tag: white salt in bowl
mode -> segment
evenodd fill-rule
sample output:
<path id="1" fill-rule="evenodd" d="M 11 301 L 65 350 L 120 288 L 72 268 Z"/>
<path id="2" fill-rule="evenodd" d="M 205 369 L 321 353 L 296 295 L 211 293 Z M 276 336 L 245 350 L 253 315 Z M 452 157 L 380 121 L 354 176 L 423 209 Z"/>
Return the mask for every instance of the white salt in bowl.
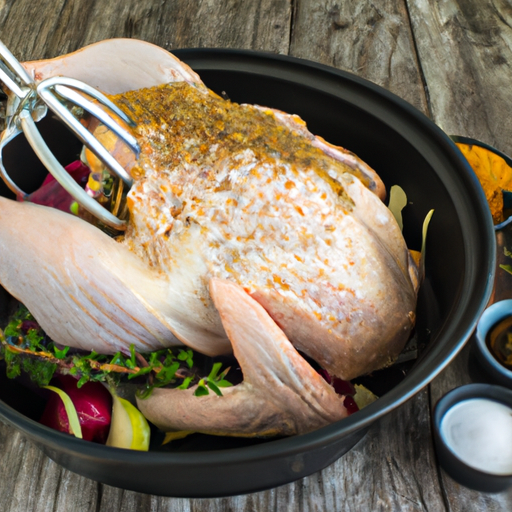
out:
<path id="1" fill-rule="evenodd" d="M 455 481 L 471 489 L 491 493 L 503 491 L 512 485 L 512 391 L 503 387 L 489 384 L 470 384 L 453 390 L 439 400 L 435 407 L 433 430 L 436 450 L 440 465 Z"/>

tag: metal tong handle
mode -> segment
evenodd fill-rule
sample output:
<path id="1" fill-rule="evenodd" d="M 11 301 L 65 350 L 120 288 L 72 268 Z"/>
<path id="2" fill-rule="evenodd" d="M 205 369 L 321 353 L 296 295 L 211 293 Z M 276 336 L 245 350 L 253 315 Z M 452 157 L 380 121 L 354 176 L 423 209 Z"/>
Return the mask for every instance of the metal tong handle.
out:
<path id="1" fill-rule="evenodd" d="M 11 121 L 11 130 L 5 130 L 0 139 L 0 175 L 12 191 L 17 195 L 23 197 L 28 196 L 10 178 L 4 167 L 2 159 L 2 148 L 13 138 L 13 131 L 16 136 L 21 128 L 29 143 L 39 158 L 48 170 L 61 185 L 80 205 L 105 224 L 117 230 L 125 230 L 127 221 L 119 219 L 86 193 L 74 180 L 56 159 L 37 129 L 34 118 L 36 109 L 42 104 L 50 108 L 57 116 L 99 159 L 105 166 L 108 171 L 122 181 L 123 185 L 128 189 L 132 186 L 133 180 L 126 171 L 98 140 L 79 121 L 65 105 L 64 101 L 70 102 L 86 111 L 95 117 L 122 140 L 137 157 L 141 151 L 135 138 L 124 128 L 118 124 L 110 114 L 117 116 L 128 125 L 134 126 L 133 121 L 103 94 L 79 80 L 62 77 L 51 77 L 37 84 L 31 78 L 23 67 L 11 53 L 0 40 L 0 79 L 18 98 L 20 102 L 17 112 Z M 88 96 L 99 103 L 91 101 Z"/>
<path id="2" fill-rule="evenodd" d="M 23 99 L 30 91 L 34 83 L 33 81 L 25 69 L 6 47 L 3 42 L 0 41 L 0 79 L 18 98 Z"/>

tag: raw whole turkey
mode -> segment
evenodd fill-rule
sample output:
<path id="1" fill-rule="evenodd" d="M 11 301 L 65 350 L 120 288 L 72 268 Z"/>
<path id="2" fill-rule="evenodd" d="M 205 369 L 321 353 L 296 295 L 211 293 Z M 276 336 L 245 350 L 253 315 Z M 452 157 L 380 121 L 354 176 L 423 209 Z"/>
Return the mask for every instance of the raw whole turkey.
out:
<path id="1" fill-rule="evenodd" d="M 61 344 L 106 353 L 127 352 L 132 343 L 142 353 L 181 343 L 209 356 L 234 353 L 243 369 L 244 381 L 216 396 L 195 397 L 192 390 L 160 389 L 138 404 L 145 415 L 161 428 L 247 436 L 304 433 L 347 416 L 342 400 L 299 353 L 307 355 L 332 375 L 349 380 L 390 364 L 402 350 L 414 325 L 418 282 L 417 270 L 394 217 L 382 201 L 386 192 L 378 174 L 353 154 L 312 135 L 299 117 L 262 106 L 239 105 L 210 92 L 195 72 L 163 49 L 138 40 L 108 40 L 59 58 L 24 64 L 37 81 L 57 74 L 77 78 L 104 92 L 137 123 L 133 131 L 142 149 L 137 160 L 99 126 L 95 133 L 130 172 L 135 182 L 128 195 L 129 225 L 123 236 L 114 239 L 80 218 L 49 208 L 0 198 L 0 284 L 27 306 L 51 338 Z M 90 157 L 91 168 L 98 164 Z"/>

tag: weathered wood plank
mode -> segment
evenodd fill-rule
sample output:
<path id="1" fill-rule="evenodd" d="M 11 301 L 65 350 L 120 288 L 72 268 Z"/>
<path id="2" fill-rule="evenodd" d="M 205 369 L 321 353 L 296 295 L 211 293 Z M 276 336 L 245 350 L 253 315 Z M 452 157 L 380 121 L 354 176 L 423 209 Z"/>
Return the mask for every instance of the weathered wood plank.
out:
<path id="1" fill-rule="evenodd" d="M 408 2 L 413 29 L 425 79 L 428 88 L 433 119 L 446 133 L 470 136 L 491 144 L 508 153 L 512 153 L 512 90 L 510 86 L 512 59 L 512 8 L 509 2 L 501 0 L 451 0 L 440 2 L 433 0 L 415 0 Z"/>
<path id="2" fill-rule="evenodd" d="M 42 0 L 36 3 L 25 0 L 4 0 L 4 5 L 0 4 L 0 29 L 1 39 L 20 60 L 47 58 L 63 54 L 103 39 L 117 37 L 128 37 L 142 39 L 159 45 L 167 49 L 190 47 L 221 47 L 244 48 L 282 53 L 288 52 L 291 17 L 290 2 L 286 0 L 263 0 L 256 2 L 245 2 L 238 0 L 213 1 L 209 0 L 194 1 L 180 0 L 162 2 L 158 0 L 111 2 L 92 2 L 81 0 L 65 1 Z"/>
<path id="3" fill-rule="evenodd" d="M 0 421 L 0 510 L 7 512 L 29 511 L 46 512 L 60 511 L 95 512 L 97 507 L 99 485 L 91 480 L 84 478 L 65 470 L 42 454 L 43 453 L 17 431 Z"/>
<path id="4" fill-rule="evenodd" d="M 512 149 L 510 138 L 512 123 L 510 118 L 512 95 L 510 88 L 512 53 L 512 30 L 511 26 L 512 10 L 509 3 L 474 0 L 436 2 L 428 0 L 408 1 L 413 31 L 429 97 L 433 120 L 448 133 L 475 137 L 508 152 Z M 487 495 L 466 489 L 457 484 L 443 472 L 441 477 L 449 510 L 460 511 L 496 510 L 503 511 L 512 509 L 512 491 L 494 495 Z M 453 388 L 471 382 L 468 367 L 470 348 L 469 344 L 456 359 L 431 385 L 432 407 L 439 398 Z"/>
<path id="5" fill-rule="evenodd" d="M 433 457 L 433 452 L 429 447 L 431 440 L 429 429 L 429 417 L 423 413 L 428 407 L 428 392 L 425 390 L 403 407 L 388 415 L 370 429 L 366 437 L 341 459 L 318 475 L 314 475 L 304 480 L 304 510 L 333 510 L 338 511 L 371 510 L 398 510 L 402 511 L 425 510 L 439 511 L 444 510 L 443 500 L 438 490 L 437 474 Z M 323 499 L 320 507 L 319 499 Z"/>
<path id="6" fill-rule="evenodd" d="M 0 37 L 20 59 L 51 57 L 108 37 L 137 37 L 170 49 L 182 47 L 239 47 L 293 54 L 351 71 L 386 87 L 428 114 L 428 106 L 415 51 L 416 42 L 435 120 L 442 126 L 467 128 L 465 134 L 478 136 L 477 127 L 490 138 L 478 137 L 507 149 L 506 133 L 510 117 L 502 109 L 510 104 L 507 92 L 502 91 L 508 66 L 509 31 L 510 7 L 501 0 L 493 12 L 490 2 L 477 2 L 484 13 L 476 12 L 477 0 L 436 2 L 424 0 L 410 0 L 407 11 L 404 0 L 345 2 L 321 0 L 266 0 L 247 2 L 239 0 L 111 1 L 62 0 L 31 2 L 27 0 L 0 0 Z M 44 456 L 11 427 L 0 424 L 0 510 L 15 512 L 28 510 L 77 511 L 182 511 L 301 510 L 305 512 L 325 510 L 444 510 L 431 443 L 428 412 L 428 392 L 424 392 L 373 427 L 363 441 L 344 457 L 328 468 L 299 482 L 261 493 L 213 500 L 191 500 L 154 497 L 101 485 L 62 469 Z M 446 490 L 445 499 L 451 510 L 511 510 L 511 493 L 492 497 L 464 490 L 442 475 Z M 431 387 L 434 398 L 467 379 L 463 359 L 458 359 Z M 414 22 L 414 40 L 409 26 L 408 11 Z M 493 101 L 491 110 L 484 108 L 478 102 Z M 294 24 L 289 48 L 292 10 Z"/>
<path id="7" fill-rule="evenodd" d="M 292 55 L 313 60 L 355 73 L 384 87 L 408 101 L 422 112 L 427 114 L 427 104 L 414 46 L 406 7 L 403 0 L 381 0 L 369 2 L 339 2 L 331 0 L 297 0 L 295 4 L 294 21 L 290 50 Z"/>

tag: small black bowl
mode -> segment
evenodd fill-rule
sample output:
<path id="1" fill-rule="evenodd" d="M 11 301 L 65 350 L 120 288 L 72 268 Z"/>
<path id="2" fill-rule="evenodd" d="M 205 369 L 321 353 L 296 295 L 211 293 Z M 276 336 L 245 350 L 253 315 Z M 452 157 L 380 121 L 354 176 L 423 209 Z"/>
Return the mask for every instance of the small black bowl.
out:
<path id="1" fill-rule="evenodd" d="M 443 420 L 450 409 L 464 401 L 472 399 L 484 399 L 500 403 L 512 408 L 512 391 L 503 387 L 489 384 L 469 384 L 453 390 L 440 399 L 436 405 L 433 418 L 433 429 L 435 446 L 439 462 L 443 469 L 456 481 L 466 487 L 482 492 L 493 493 L 502 492 L 512 485 L 512 474 L 494 474 L 475 467 L 463 461 L 455 452 L 442 435 L 441 426 Z"/>
<path id="2" fill-rule="evenodd" d="M 507 317 L 512 316 L 512 299 L 496 302 L 484 311 L 477 325 L 475 340 L 476 355 L 479 362 L 485 371 L 493 381 L 512 389 L 512 371 L 508 369 L 499 362 L 492 353 L 487 345 L 486 341 L 489 331 L 499 322 Z"/>

